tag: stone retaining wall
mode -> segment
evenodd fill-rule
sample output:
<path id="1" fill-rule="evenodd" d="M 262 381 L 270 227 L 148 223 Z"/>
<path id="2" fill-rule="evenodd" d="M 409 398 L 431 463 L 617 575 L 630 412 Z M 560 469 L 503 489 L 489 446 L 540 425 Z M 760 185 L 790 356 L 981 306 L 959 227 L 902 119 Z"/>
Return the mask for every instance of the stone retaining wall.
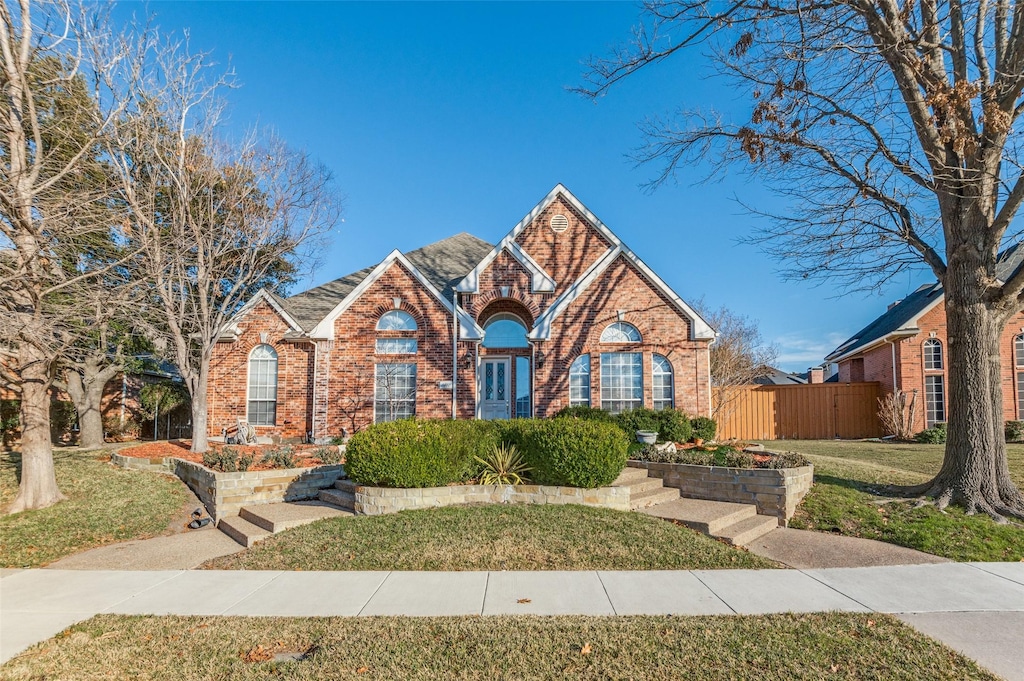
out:
<path id="1" fill-rule="evenodd" d="M 386 488 L 363 486 L 354 486 L 355 514 L 382 515 L 406 510 L 476 503 L 569 504 L 576 504 L 622 510 L 630 510 L 630 491 L 628 487 L 604 487 L 592 489 L 552 486 L 524 485 L 456 485 L 444 487 L 424 488 Z"/>
<path id="2" fill-rule="evenodd" d="M 191 489 L 206 507 L 210 516 L 216 521 L 226 517 L 238 515 L 241 508 L 245 506 L 316 498 L 319 491 L 333 486 L 335 482 L 345 474 L 343 465 L 324 465 L 310 468 L 279 469 L 239 472 L 219 472 L 213 471 L 200 464 L 173 457 L 144 459 L 122 456 L 115 453 L 111 455 L 112 462 L 125 468 L 175 474 Z"/>
<path id="3" fill-rule="evenodd" d="M 658 463 L 630 460 L 627 465 L 636 468 L 646 468 L 650 476 L 662 478 L 664 486 L 678 488 L 683 497 L 721 501 L 756 504 L 758 513 L 778 517 L 780 526 L 786 526 L 813 482 L 813 465 L 784 469 L 748 469 L 684 464 Z"/>

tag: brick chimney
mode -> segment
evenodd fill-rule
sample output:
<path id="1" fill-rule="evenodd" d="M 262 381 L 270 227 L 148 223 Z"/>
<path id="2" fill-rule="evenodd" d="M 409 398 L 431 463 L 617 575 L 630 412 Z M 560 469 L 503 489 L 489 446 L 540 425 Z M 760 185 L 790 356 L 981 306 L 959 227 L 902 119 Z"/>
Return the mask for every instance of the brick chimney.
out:
<path id="1" fill-rule="evenodd" d="M 824 382 L 824 368 L 819 366 L 820 367 L 811 367 L 808 371 L 808 382 L 811 384 L 819 384 Z"/>

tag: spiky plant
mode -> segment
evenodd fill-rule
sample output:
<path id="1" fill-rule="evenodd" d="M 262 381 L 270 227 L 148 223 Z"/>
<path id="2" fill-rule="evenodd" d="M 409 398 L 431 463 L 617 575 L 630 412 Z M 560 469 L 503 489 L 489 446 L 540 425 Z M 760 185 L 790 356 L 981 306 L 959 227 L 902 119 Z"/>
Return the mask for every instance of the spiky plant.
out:
<path id="1" fill-rule="evenodd" d="M 518 485 L 530 481 L 526 475 L 531 469 L 524 461 L 521 454 L 513 444 L 502 443 L 496 446 L 483 458 L 475 455 L 474 459 L 482 466 L 479 475 L 479 484 L 490 485 Z"/>

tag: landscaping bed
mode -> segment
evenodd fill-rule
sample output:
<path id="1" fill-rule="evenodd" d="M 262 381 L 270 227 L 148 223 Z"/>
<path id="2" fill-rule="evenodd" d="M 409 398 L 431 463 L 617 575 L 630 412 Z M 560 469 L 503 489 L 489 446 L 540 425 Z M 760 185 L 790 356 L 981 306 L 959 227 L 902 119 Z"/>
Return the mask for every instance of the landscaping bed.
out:
<path id="1" fill-rule="evenodd" d="M 968 658 L 919 633 L 890 616 L 872 613 L 832 613 L 791 615 L 671 617 L 375 617 L 369 618 L 173 617 L 101 615 L 74 626 L 0 667 L 6 679 L 74 678 L 83 680 L 116 678 L 155 679 L 234 679 L 299 678 L 311 681 L 344 678 L 373 679 L 598 679 L 619 680 L 796 679 L 999 680 Z M 292 661 L 274 658 L 293 653 Z"/>
<path id="2" fill-rule="evenodd" d="M 162 464 L 167 459 L 176 458 L 200 464 L 208 463 L 211 459 L 211 453 L 216 457 L 224 457 L 226 452 L 235 454 L 236 460 L 248 457 L 253 462 L 241 470 L 253 471 L 268 470 L 282 467 L 266 454 L 276 452 L 286 452 L 291 455 L 294 465 L 284 466 L 288 468 L 306 468 L 320 465 L 341 463 L 343 459 L 335 446 L 297 445 L 287 447 L 262 445 L 225 445 L 218 443 L 210 443 L 210 452 L 203 454 L 190 452 L 191 442 L 188 440 L 171 440 L 144 443 L 123 448 L 116 453 L 121 457 L 146 460 L 152 464 Z"/>
<path id="3" fill-rule="evenodd" d="M 709 538 L 685 527 L 637 513 L 571 505 L 477 505 L 401 512 L 397 514 L 325 520 L 274 535 L 242 553 L 210 561 L 204 567 L 212 569 L 293 570 L 618 570 L 754 568 L 781 567 L 773 562 Z"/>

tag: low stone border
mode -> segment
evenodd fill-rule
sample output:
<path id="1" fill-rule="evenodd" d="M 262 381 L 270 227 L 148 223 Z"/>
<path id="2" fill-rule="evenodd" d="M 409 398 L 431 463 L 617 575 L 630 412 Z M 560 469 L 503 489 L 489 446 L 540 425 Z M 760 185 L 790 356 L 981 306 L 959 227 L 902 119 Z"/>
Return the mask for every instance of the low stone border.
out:
<path id="1" fill-rule="evenodd" d="M 662 478 L 664 486 L 678 488 L 683 497 L 720 501 L 756 504 L 759 514 L 778 517 L 780 526 L 785 526 L 813 483 L 813 465 L 783 469 L 752 469 L 652 462 L 629 460 L 628 467 L 647 469 L 649 476 Z"/>
<path id="2" fill-rule="evenodd" d="M 381 515 L 407 510 L 477 503 L 570 504 L 608 508 L 618 510 L 630 511 L 630 489 L 626 487 L 605 487 L 590 489 L 556 486 L 520 485 L 458 485 L 428 488 L 387 488 L 364 486 L 352 483 L 351 487 L 355 498 L 354 513 L 368 515 Z"/>
<path id="3" fill-rule="evenodd" d="M 216 521 L 226 517 L 238 515 L 241 508 L 245 506 L 316 498 L 320 490 L 332 487 L 336 481 L 345 475 L 344 466 L 340 464 L 320 466 L 309 468 L 277 469 L 226 473 L 213 471 L 200 464 L 173 457 L 143 459 L 111 453 L 111 462 L 128 469 L 176 474 L 191 489 L 205 506 L 210 516 Z"/>

